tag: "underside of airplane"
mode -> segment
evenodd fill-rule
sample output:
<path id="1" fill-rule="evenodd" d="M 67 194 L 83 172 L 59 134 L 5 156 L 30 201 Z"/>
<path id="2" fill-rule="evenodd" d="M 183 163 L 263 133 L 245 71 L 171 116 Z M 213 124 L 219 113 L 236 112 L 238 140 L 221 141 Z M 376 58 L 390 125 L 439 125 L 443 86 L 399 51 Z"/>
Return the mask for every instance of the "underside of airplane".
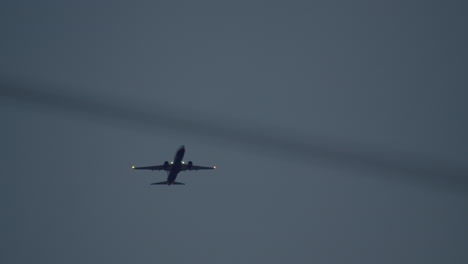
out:
<path id="1" fill-rule="evenodd" d="M 177 151 L 174 158 L 174 161 L 170 162 L 166 161 L 161 165 L 140 167 L 133 166 L 130 168 L 137 170 L 162 170 L 168 172 L 167 180 L 162 182 L 153 183 L 150 185 L 184 185 L 184 183 L 178 182 L 175 181 L 179 172 L 183 171 L 202 170 L 211 170 L 216 169 L 216 166 L 206 167 L 208 166 L 200 166 L 194 165 L 192 161 L 187 162 L 187 163 L 182 160 L 185 153 L 185 148 L 183 144 Z"/>

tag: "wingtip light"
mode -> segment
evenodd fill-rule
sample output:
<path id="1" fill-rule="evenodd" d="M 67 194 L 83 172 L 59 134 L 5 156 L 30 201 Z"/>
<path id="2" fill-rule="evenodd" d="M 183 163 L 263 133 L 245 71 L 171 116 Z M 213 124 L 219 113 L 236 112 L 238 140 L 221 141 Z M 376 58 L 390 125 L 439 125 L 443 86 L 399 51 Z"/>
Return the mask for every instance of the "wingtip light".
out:
<path id="1" fill-rule="evenodd" d="M 135 166 L 131 166 L 132 169 L 135 169 Z"/>

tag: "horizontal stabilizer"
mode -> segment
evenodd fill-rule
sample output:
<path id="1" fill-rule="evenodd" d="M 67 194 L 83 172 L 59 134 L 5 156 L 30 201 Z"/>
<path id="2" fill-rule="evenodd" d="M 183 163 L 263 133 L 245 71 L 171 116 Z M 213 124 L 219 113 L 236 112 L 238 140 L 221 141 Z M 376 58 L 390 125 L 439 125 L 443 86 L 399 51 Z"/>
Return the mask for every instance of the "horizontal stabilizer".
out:
<path id="1" fill-rule="evenodd" d="M 172 185 L 172 184 L 177 185 L 185 185 L 184 183 L 178 182 L 171 182 L 173 183 L 169 184 L 168 183 L 167 181 L 163 181 L 163 182 L 152 183 L 151 185 Z"/>
<path id="2" fill-rule="evenodd" d="M 150 185 L 167 185 L 167 181 L 162 182 L 153 183 Z"/>

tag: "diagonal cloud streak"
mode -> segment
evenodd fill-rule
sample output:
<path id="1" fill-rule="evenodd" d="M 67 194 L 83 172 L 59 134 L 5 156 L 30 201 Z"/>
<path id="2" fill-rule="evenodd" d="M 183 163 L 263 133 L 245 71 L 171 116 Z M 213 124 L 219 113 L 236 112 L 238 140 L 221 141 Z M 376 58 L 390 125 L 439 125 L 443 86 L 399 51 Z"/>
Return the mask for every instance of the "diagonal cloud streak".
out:
<path id="1" fill-rule="evenodd" d="M 294 138 L 279 134 L 274 131 L 261 128 L 207 121 L 202 119 L 186 118 L 173 113 L 167 113 L 164 109 L 152 110 L 139 109 L 114 102 L 78 95 L 68 95 L 58 92 L 55 86 L 42 83 L 32 83 L 4 78 L 0 80 L 0 97 L 7 102 L 23 103 L 52 110 L 58 110 L 81 117 L 96 119 L 107 122 L 135 126 L 153 132 L 163 130 L 173 132 L 182 133 L 212 141 L 224 142 L 236 146 L 242 146 L 247 149 L 307 162 L 321 162 L 337 164 L 342 168 L 367 169 L 373 170 L 374 174 L 381 175 L 387 178 L 435 187 L 438 189 L 468 193 L 468 167 L 454 162 L 404 153 L 398 153 L 383 149 L 376 149 L 369 146 L 352 145 L 348 143 L 344 144 L 311 137 L 306 140 Z"/>

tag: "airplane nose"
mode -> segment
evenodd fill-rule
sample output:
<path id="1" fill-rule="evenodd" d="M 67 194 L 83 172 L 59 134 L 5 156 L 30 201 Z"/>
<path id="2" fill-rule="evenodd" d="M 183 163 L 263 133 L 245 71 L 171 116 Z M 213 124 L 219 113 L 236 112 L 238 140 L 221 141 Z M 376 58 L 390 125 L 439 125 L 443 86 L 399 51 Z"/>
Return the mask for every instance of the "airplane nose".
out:
<path id="1" fill-rule="evenodd" d="M 181 149 L 185 148 L 185 145 L 181 145 L 180 147 Z"/>

